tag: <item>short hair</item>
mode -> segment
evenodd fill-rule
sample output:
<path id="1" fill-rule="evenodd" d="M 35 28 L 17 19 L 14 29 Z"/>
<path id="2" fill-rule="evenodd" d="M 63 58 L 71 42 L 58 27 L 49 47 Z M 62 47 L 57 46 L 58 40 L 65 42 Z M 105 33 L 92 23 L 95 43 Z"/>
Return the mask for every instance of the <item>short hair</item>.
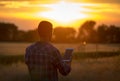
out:
<path id="1" fill-rule="evenodd" d="M 45 38 L 43 37 L 47 37 L 51 36 L 52 32 L 52 23 L 51 23 L 47 21 L 41 21 L 38 26 L 38 30 L 39 36 Z"/>

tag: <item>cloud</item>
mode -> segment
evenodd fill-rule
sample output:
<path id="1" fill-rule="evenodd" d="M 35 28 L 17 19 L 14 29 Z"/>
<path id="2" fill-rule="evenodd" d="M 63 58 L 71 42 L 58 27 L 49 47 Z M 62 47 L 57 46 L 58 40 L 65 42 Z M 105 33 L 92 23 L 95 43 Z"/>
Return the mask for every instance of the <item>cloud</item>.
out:
<path id="1" fill-rule="evenodd" d="M 89 9 L 93 11 L 100 12 L 105 12 L 103 11 L 108 12 L 116 12 L 114 13 L 119 12 L 120 5 L 118 4 L 105 4 L 107 3 L 101 4 L 103 3 L 100 4 L 96 3 L 98 4 L 88 5 L 84 5 L 81 7 Z M 111 7 L 111 5 L 112 5 L 112 6 Z"/>
<path id="2" fill-rule="evenodd" d="M 120 0 L 70 0 L 70 1 L 72 1 L 72 2 L 88 2 L 88 3 L 120 3 Z M 69 0 L 68 0 L 69 1 Z"/>
<path id="3" fill-rule="evenodd" d="M 34 7 L 39 6 L 37 4 L 33 4 L 29 1 L 20 1 L 22 2 L 16 1 L 1 1 L 0 3 L 2 8 L 3 7 L 10 8 L 14 8 L 27 7 Z"/>
<path id="4" fill-rule="evenodd" d="M 98 2 L 101 2 L 101 3 L 119 3 L 120 4 L 120 0 L 98 0 Z M 95 0 L 94 0 L 95 1 Z M 97 1 L 97 0 L 96 0 Z"/>
<path id="5" fill-rule="evenodd" d="M 0 9 L 1 11 L 0 12 L 36 12 L 40 11 L 38 12 L 45 11 L 51 10 L 48 8 L 41 5 L 43 4 L 38 4 L 40 3 L 33 1 L 35 2 L 29 1 L 20 1 L 22 2 L 16 1 L 0 1 Z"/>
<path id="6" fill-rule="evenodd" d="M 27 1 L 25 2 L 37 3 L 41 4 L 48 3 L 46 4 L 58 2 L 62 0 L 0 0 L 0 2 L 23 2 Z"/>
<path id="7" fill-rule="evenodd" d="M 0 7 L 4 7 L 5 5 L 6 4 L 0 3 Z"/>

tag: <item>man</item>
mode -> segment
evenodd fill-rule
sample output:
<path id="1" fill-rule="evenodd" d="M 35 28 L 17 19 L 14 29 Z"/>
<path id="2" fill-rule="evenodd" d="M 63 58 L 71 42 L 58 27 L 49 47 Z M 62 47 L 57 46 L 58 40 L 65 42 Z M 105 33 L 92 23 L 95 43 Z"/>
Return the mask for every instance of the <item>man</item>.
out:
<path id="1" fill-rule="evenodd" d="M 58 81 L 58 69 L 59 71 L 62 75 L 68 75 L 70 73 L 71 69 L 70 62 L 72 61 L 66 61 L 68 62 L 64 61 L 64 60 L 61 56 L 59 50 L 57 48 L 50 44 L 50 42 L 52 35 L 52 24 L 50 22 L 46 21 L 43 21 L 39 23 L 38 28 L 38 32 L 40 37 L 40 41 L 37 42 L 33 44 L 26 48 L 25 61 L 28 67 L 31 78 L 32 81 Z"/>

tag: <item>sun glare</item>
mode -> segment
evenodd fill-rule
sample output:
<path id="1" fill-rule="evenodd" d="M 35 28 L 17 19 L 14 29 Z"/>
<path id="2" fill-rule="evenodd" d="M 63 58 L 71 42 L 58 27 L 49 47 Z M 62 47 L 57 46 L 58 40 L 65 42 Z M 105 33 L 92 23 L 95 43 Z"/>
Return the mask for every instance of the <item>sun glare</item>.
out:
<path id="1" fill-rule="evenodd" d="M 42 6 L 50 8 L 50 10 L 48 11 L 41 12 L 37 13 L 37 16 L 41 16 L 45 18 L 50 19 L 63 24 L 66 23 L 70 23 L 74 21 L 80 19 L 88 17 L 87 16 L 87 14 L 85 14 L 81 11 L 85 8 L 83 8 L 79 5 L 74 3 L 70 3 L 62 1 L 61 2 L 54 4 L 46 4 L 42 5 Z"/>

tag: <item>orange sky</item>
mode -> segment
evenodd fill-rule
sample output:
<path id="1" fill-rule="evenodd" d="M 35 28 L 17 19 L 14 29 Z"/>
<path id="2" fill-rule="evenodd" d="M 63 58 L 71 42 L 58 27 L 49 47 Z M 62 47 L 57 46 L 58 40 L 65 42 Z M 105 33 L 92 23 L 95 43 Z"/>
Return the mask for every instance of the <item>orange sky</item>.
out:
<path id="1" fill-rule="evenodd" d="M 39 22 L 39 21 L 44 20 L 48 20 L 52 22 L 54 26 L 54 27 L 59 26 L 68 26 L 78 28 L 84 21 L 89 20 L 94 20 L 98 23 L 112 24 L 119 25 L 120 27 L 120 22 L 119 24 L 120 18 L 120 9 L 119 11 L 120 6 L 120 2 L 117 0 L 104 0 L 104 2 L 100 2 L 100 0 L 96 1 L 97 0 L 50 0 L 34 1 L 30 0 L 32 1 L 0 1 L 0 22 L 11 22 L 15 24 L 21 29 L 27 30 L 36 28 Z"/>

